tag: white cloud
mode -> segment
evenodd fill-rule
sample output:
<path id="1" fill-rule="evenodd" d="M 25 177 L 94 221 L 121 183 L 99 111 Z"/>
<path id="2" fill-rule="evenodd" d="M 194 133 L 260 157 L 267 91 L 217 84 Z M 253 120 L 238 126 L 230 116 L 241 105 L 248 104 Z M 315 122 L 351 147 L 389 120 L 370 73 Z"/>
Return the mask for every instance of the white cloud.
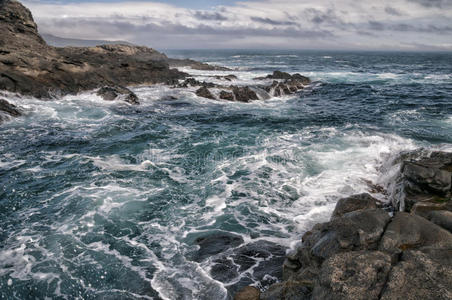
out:
<path id="1" fill-rule="evenodd" d="M 450 43 L 452 39 L 452 7 L 446 5 L 448 1 L 436 0 L 435 5 L 425 5 L 426 0 L 392 0 L 368 1 L 342 0 L 338 1 L 324 0 L 309 1 L 305 0 L 268 0 L 264 1 L 237 2 L 227 6 L 218 6 L 211 10 L 193 10 L 156 2 L 85 3 L 69 4 L 48 4 L 37 1 L 23 3 L 32 10 L 41 31 L 59 36 L 76 38 L 124 40 L 159 48 L 253 48 L 258 47 L 281 48 L 388 49 L 416 49 L 416 45 L 423 45 L 418 49 L 439 49 L 452 50 Z"/>

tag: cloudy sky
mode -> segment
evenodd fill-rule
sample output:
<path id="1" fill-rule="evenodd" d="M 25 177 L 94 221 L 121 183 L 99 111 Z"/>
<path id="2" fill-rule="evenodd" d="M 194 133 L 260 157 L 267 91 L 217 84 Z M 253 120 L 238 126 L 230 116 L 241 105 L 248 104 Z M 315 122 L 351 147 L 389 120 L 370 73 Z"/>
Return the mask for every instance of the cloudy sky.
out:
<path id="1" fill-rule="evenodd" d="M 28 0 L 22 2 L 31 9 L 42 33 L 48 33 L 69 38 L 123 40 L 160 49 L 190 49 L 213 48 L 256 49 L 333 49 L 344 50 L 351 49 L 374 50 L 443 50 L 452 51 L 452 0 L 260 0 L 240 1 L 228 0 L 173 0 L 165 1 L 75 0 L 70 1 Z"/>

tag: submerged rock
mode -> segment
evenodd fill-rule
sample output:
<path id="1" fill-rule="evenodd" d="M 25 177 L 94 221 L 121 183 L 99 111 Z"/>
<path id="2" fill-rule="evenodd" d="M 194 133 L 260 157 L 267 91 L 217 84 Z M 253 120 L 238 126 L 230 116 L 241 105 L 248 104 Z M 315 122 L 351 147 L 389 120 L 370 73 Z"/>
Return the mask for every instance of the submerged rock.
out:
<path id="1" fill-rule="evenodd" d="M 272 284 L 282 279 L 282 272 L 281 265 L 284 260 L 286 252 L 286 248 L 277 244 L 268 241 L 260 240 L 226 252 L 213 260 L 214 265 L 212 267 L 210 273 L 215 280 L 228 284 L 228 289 L 231 294 L 235 294 L 241 289 L 256 282 L 260 282 L 263 287 L 267 287 Z"/>
<path id="2" fill-rule="evenodd" d="M 216 79 L 222 79 L 227 81 L 231 81 L 236 80 L 238 79 L 236 75 L 230 74 L 232 75 L 220 76 L 215 76 Z"/>
<path id="3" fill-rule="evenodd" d="M 200 247 L 195 256 L 195 261 L 201 261 L 205 259 L 225 251 L 230 248 L 236 247 L 240 245 L 244 242 L 241 236 L 229 233 L 220 232 L 216 233 L 210 234 L 206 236 L 200 237 L 195 240 L 195 243 Z"/>

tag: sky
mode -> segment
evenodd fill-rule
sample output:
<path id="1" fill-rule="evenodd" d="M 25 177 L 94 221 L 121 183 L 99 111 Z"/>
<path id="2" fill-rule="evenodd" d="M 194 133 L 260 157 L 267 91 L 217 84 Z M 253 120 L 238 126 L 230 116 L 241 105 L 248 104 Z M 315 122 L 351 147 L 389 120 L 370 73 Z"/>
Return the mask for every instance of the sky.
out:
<path id="1" fill-rule="evenodd" d="M 247 1 L 221 0 L 170 0 L 166 1 L 82 0 L 59 1 L 43 0 L 27 0 L 21 2 L 31 9 L 41 33 L 47 33 L 66 38 L 116 40 L 122 40 L 159 49 L 248 49 L 371 50 L 437 51 L 452 51 L 452 0 L 251 0 Z"/>

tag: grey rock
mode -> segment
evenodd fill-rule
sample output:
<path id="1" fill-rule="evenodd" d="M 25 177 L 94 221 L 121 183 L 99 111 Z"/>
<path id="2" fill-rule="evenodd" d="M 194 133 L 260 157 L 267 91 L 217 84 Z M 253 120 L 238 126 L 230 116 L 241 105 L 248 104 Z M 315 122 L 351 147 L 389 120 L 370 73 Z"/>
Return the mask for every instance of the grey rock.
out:
<path id="1" fill-rule="evenodd" d="M 424 299 L 428 300 L 447 299 L 452 299 L 452 250 L 450 249 L 439 249 L 424 251 L 419 251 L 411 250 L 404 252 L 399 263 L 394 267 L 390 273 L 386 287 L 383 291 L 380 299 L 385 300 L 413 300 Z"/>
<path id="2" fill-rule="evenodd" d="M 8 101 L 4 99 L 0 99 L 0 111 L 9 115 L 10 116 L 14 117 L 18 117 L 22 115 L 22 114 L 18 107 L 13 104 L 9 103 Z"/>
<path id="3" fill-rule="evenodd" d="M 200 97 L 211 99 L 216 99 L 207 87 L 203 86 L 196 91 L 196 95 Z"/>
<path id="4" fill-rule="evenodd" d="M 347 213 L 360 210 L 373 209 L 377 209 L 377 200 L 365 192 L 364 194 L 355 195 L 345 198 L 340 199 L 336 205 L 335 209 L 332 215 L 332 219 L 342 216 Z"/>
<path id="5" fill-rule="evenodd" d="M 399 157 L 394 160 L 395 165 L 400 164 L 400 170 L 388 187 L 391 192 L 392 203 L 395 208 L 401 211 L 410 211 L 416 203 L 428 201 L 445 202 L 450 201 L 451 195 L 452 169 L 452 153 L 440 152 L 436 152 L 428 153 L 422 150 L 405 153 L 402 153 Z"/>
<path id="6" fill-rule="evenodd" d="M 390 215 L 381 209 L 368 210 L 358 211 L 348 213 L 327 223 L 317 225 L 303 236 L 303 245 L 292 255 L 287 257 L 284 267 L 284 278 L 290 277 L 300 269 L 310 267 L 318 268 L 324 260 L 338 253 L 351 251 L 366 250 L 374 250 L 378 248 L 378 244 L 387 224 L 390 220 Z"/>
<path id="7" fill-rule="evenodd" d="M 439 211 L 433 211 L 429 213 L 428 219 L 433 223 L 449 231 L 450 232 L 452 232 L 452 211 L 441 210 Z"/>
<path id="8" fill-rule="evenodd" d="M 243 102 L 248 102 L 254 100 L 259 100 L 259 99 L 256 93 L 248 87 L 234 87 L 233 89 L 233 93 L 235 97 L 236 101 Z"/>
<path id="9" fill-rule="evenodd" d="M 313 290 L 313 299 L 323 299 L 327 300 L 346 299 L 363 300 L 378 299 L 380 293 L 386 282 L 388 274 L 391 269 L 391 257 L 387 254 L 377 251 L 354 251 L 350 252 L 337 254 L 331 257 L 323 263 L 318 283 Z"/>
<path id="10" fill-rule="evenodd" d="M 110 86 L 106 86 L 101 88 L 97 91 L 97 95 L 103 98 L 104 100 L 109 101 L 119 100 L 120 99 L 131 104 L 135 104 L 135 105 L 139 104 L 139 101 L 137 95 L 130 90 L 124 87 L 116 86 L 112 87 Z"/>
<path id="11" fill-rule="evenodd" d="M 388 226 L 380 242 L 379 250 L 395 254 L 399 254 L 403 251 L 413 249 L 421 249 L 425 248 L 439 249 L 443 248 L 448 249 L 452 249 L 452 234 L 446 230 L 419 216 L 410 214 L 403 212 L 398 212 Z"/>

